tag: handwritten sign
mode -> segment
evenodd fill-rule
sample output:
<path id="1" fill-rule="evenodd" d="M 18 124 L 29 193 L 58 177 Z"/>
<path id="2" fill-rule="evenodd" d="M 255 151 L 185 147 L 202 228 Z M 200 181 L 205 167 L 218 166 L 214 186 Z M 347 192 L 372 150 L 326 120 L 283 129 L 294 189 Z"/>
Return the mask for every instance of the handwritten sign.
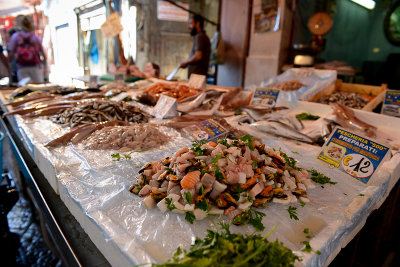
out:
<path id="1" fill-rule="evenodd" d="M 400 91 L 394 90 L 386 90 L 386 93 L 382 108 L 382 112 L 380 113 L 391 116 L 400 117 Z"/>
<path id="2" fill-rule="evenodd" d="M 156 118 L 161 119 L 174 116 L 178 116 L 179 115 L 177 111 L 177 102 L 176 98 L 170 97 L 166 95 L 161 95 L 156 105 L 153 110 L 152 115 L 154 115 Z"/>
<path id="3" fill-rule="evenodd" d="M 189 79 L 188 86 L 197 89 L 205 89 L 206 85 L 206 76 L 197 74 L 191 74 Z"/>
<path id="4" fill-rule="evenodd" d="M 109 39 L 112 38 L 120 33 L 123 29 L 122 25 L 121 25 L 119 16 L 117 12 L 114 12 L 108 17 L 105 23 L 101 26 L 101 30 L 105 39 Z"/>
<path id="5" fill-rule="evenodd" d="M 255 91 L 251 101 L 251 105 L 263 106 L 271 108 L 275 106 L 279 95 L 280 90 L 275 89 L 271 89 L 257 88 Z"/>
<path id="6" fill-rule="evenodd" d="M 390 148 L 364 137 L 353 133 L 338 127 L 333 132 L 328 140 L 323 147 L 317 158 L 326 163 L 349 175 L 362 183 L 367 184 L 387 155 L 389 154 Z"/>

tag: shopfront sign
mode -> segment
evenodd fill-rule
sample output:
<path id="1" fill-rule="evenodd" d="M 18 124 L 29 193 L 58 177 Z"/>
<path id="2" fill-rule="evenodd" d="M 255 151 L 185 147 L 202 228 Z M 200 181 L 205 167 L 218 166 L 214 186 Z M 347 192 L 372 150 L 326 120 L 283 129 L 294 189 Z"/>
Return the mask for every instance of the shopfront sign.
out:
<path id="1" fill-rule="evenodd" d="M 158 20 L 177 21 L 184 22 L 188 22 L 189 20 L 189 13 L 186 11 L 166 1 L 158 1 L 157 4 L 157 16 Z M 178 5 L 183 7 L 188 10 L 189 6 L 190 5 L 179 2 L 177 2 Z"/>
<path id="2" fill-rule="evenodd" d="M 390 148 L 384 145 L 382 145 L 370 139 L 353 133 L 337 126 L 323 147 L 317 158 L 322 161 L 331 165 L 331 166 L 361 182 L 367 184 L 380 165 L 386 158 L 389 154 Z"/>
<path id="3" fill-rule="evenodd" d="M 391 116 L 400 117 L 400 91 L 396 90 L 386 90 L 385 98 L 383 104 L 381 113 L 387 115 Z"/>
<path id="4" fill-rule="evenodd" d="M 280 90 L 274 89 L 257 88 L 254 93 L 253 97 L 251 101 L 251 105 L 260 106 L 271 108 L 275 106 L 277 102 Z"/>

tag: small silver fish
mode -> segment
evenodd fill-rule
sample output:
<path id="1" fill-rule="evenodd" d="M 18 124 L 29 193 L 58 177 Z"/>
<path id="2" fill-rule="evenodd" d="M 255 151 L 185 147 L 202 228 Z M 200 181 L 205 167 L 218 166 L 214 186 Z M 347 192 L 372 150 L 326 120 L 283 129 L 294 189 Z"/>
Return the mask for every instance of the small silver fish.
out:
<path id="1" fill-rule="evenodd" d="M 252 129 L 256 130 L 270 134 L 287 138 L 303 142 L 312 144 L 315 141 L 313 139 L 297 131 L 297 130 L 290 126 L 282 122 L 274 120 L 263 120 L 265 121 L 260 121 L 253 123 L 249 125 Z"/>

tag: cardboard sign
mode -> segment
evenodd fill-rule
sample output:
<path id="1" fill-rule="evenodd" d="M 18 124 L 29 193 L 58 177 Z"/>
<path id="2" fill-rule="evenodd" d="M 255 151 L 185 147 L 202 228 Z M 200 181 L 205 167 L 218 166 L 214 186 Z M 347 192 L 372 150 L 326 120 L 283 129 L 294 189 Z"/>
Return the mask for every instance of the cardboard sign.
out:
<path id="1" fill-rule="evenodd" d="M 177 99 L 170 97 L 166 95 L 161 95 L 155 106 L 153 110 L 152 115 L 159 119 L 167 118 L 168 117 L 177 116 L 179 115 L 177 111 Z"/>
<path id="2" fill-rule="evenodd" d="M 97 88 L 98 86 L 98 76 L 94 75 L 91 75 L 89 78 L 89 88 Z"/>
<path id="3" fill-rule="evenodd" d="M 121 25 L 119 16 L 117 12 L 114 12 L 108 17 L 105 23 L 101 26 L 101 30 L 103 35 L 105 39 L 109 39 L 112 38 L 120 33 L 123 29 L 122 25 Z"/>
<path id="4" fill-rule="evenodd" d="M 188 84 L 189 87 L 192 87 L 196 89 L 205 89 L 206 85 L 206 76 L 197 74 L 191 74 L 190 77 Z"/>
<path id="5" fill-rule="evenodd" d="M 208 141 L 213 140 L 220 138 L 229 133 L 226 129 L 213 119 L 208 119 L 210 120 L 203 121 L 193 126 L 191 126 L 187 127 L 183 130 L 196 141 L 199 141 L 204 139 Z"/>
<path id="6" fill-rule="evenodd" d="M 275 89 L 271 89 L 257 88 L 255 91 L 251 101 L 251 105 L 262 106 L 268 107 L 271 108 L 275 106 L 276 105 L 280 90 Z"/>
<path id="7" fill-rule="evenodd" d="M 367 138 L 353 133 L 337 126 L 323 147 L 317 158 L 322 161 L 329 164 L 344 173 L 365 184 L 367 184 L 380 165 L 389 153 L 390 148 Z"/>
<path id="8" fill-rule="evenodd" d="M 391 116 L 400 117 L 400 91 L 396 90 L 386 90 L 385 98 L 383 104 L 381 113 L 387 115 Z"/>

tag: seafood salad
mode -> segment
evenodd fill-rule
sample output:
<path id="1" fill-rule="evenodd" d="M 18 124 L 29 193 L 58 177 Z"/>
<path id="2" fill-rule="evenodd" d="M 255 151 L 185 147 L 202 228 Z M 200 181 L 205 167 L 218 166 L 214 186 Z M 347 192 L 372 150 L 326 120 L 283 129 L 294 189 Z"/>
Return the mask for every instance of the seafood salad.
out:
<path id="1" fill-rule="evenodd" d="M 204 218 L 209 214 L 223 214 L 232 219 L 234 223 L 240 224 L 244 222 L 237 218 L 243 218 L 242 214 L 246 214 L 252 206 L 259 208 L 264 207 L 267 202 L 273 202 L 287 204 L 299 201 L 308 202 L 306 189 L 315 187 L 307 171 L 298 167 L 296 160 L 282 152 L 266 146 L 254 140 L 252 136 L 246 135 L 238 139 L 223 139 L 217 142 L 206 142 L 194 143 L 192 148 L 186 147 L 180 149 L 173 155 L 164 159 L 146 164 L 139 172 L 136 182 L 128 190 L 144 198 L 144 205 L 149 209 L 157 206 L 162 213 L 169 210 L 181 214 L 186 214 L 186 219 L 191 222 L 190 218 L 200 220 Z"/>

